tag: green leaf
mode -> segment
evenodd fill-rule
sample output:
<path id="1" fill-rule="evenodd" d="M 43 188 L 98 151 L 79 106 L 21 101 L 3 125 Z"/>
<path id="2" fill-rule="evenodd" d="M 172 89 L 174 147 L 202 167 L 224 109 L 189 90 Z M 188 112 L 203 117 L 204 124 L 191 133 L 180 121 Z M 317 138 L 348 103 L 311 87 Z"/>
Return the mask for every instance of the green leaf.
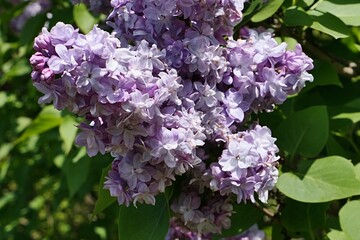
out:
<path id="1" fill-rule="evenodd" d="M 336 70 L 334 69 L 333 65 L 328 62 L 324 61 L 315 61 L 314 64 L 315 67 L 312 73 L 314 77 L 314 82 L 308 85 L 312 87 L 319 86 L 334 85 L 342 87 L 342 83 L 341 83 Z"/>
<path id="2" fill-rule="evenodd" d="M 354 240 L 358 240 L 360 235 L 360 202 L 359 200 L 355 200 L 353 201 L 347 202 L 340 210 L 339 212 L 340 224 L 343 231 L 349 238 L 350 239 Z"/>
<path id="3" fill-rule="evenodd" d="M 234 212 L 231 217 L 231 225 L 230 229 L 225 229 L 222 231 L 221 238 L 237 235 L 251 227 L 254 224 L 260 221 L 263 216 L 263 214 L 252 204 L 235 204 L 233 210 Z M 218 238 L 214 237 L 216 238 L 214 239 L 220 239 Z"/>
<path id="4" fill-rule="evenodd" d="M 13 143 L 17 144 L 23 141 L 32 136 L 40 134 L 60 125 L 62 123 L 62 119 L 58 110 L 54 109 L 54 107 L 52 106 L 46 106 L 38 115 L 26 129 L 25 132 Z"/>
<path id="5" fill-rule="evenodd" d="M 79 4 L 74 6 L 73 10 L 73 14 L 74 20 L 76 24 L 83 33 L 88 33 L 94 26 L 98 21 L 88 10 L 85 4 L 81 3 Z"/>
<path id="6" fill-rule="evenodd" d="M 330 157 L 322 158 L 314 161 L 306 172 L 302 172 L 292 173 L 288 172 L 281 175 L 277 183 L 277 187 L 282 193 L 291 198 L 301 202 L 307 202 L 312 203 L 333 201 L 331 200 L 341 199 L 360 194 L 360 181 L 356 178 L 355 169 L 351 162 L 351 161 L 338 156 L 332 156 Z"/>
<path id="7" fill-rule="evenodd" d="M 327 236 L 329 239 L 330 240 L 351 240 L 344 232 L 332 229 L 327 235 Z"/>
<path id="8" fill-rule="evenodd" d="M 70 198 L 74 196 L 81 187 L 86 181 L 89 173 L 91 160 L 87 157 L 86 156 L 85 151 L 83 151 L 83 153 L 79 160 L 75 161 L 69 157 L 67 159 L 62 169 L 66 178 L 66 180 L 69 191 Z"/>
<path id="9" fill-rule="evenodd" d="M 300 7 L 292 6 L 285 11 L 284 16 L 284 22 L 289 26 L 306 26 L 330 35 L 335 38 L 345 38 L 349 36 L 350 32 L 349 28 L 337 17 L 329 13 L 325 12 L 325 13 L 315 10 L 310 10 L 306 12 Z"/>
<path id="10" fill-rule="evenodd" d="M 360 179 L 360 164 L 359 162 L 356 166 L 355 164 L 355 170 L 356 176 L 358 179 L 359 181 Z"/>
<path id="11" fill-rule="evenodd" d="M 353 26 L 360 26 L 360 2 L 357 0 L 325 0 L 327 1 L 322 1 L 317 5 L 315 9 L 322 12 L 327 12 L 332 14 L 341 19 L 345 24 Z"/>
<path id="12" fill-rule="evenodd" d="M 75 126 L 76 122 L 74 118 L 68 115 L 67 115 L 63 117 L 63 120 L 60 126 L 59 127 L 59 132 L 64 144 L 63 147 L 65 154 L 67 155 L 70 151 L 73 145 L 76 136 L 77 130 L 77 129 Z"/>
<path id="13" fill-rule="evenodd" d="M 170 218 L 169 215 L 169 210 L 168 203 L 163 193 L 156 198 L 156 204 L 155 206 L 144 204 L 138 204 L 137 209 L 133 206 L 125 207 L 127 206 L 120 206 L 118 227 L 119 235 L 119 240 L 157 240 L 164 239 L 168 231 Z"/>
<path id="14" fill-rule="evenodd" d="M 312 18 L 306 13 L 304 9 L 300 7 L 293 6 L 289 8 L 284 12 L 284 21 L 286 25 L 291 26 L 311 26 L 311 25 L 313 22 Z"/>
<path id="15" fill-rule="evenodd" d="M 302 231 L 310 233 L 310 235 L 320 229 L 323 229 L 325 225 L 325 220 L 326 210 L 328 206 L 328 203 L 311 203 L 313 204 L 299 202 L 289 199 L 285 199 L 284 206 L 281 212 L 281 221 L 287 230 L 293 232 L 302 232 Z"/>
<path id="16" fill-rule="evenodd" d="M 356 112 L 352 113 L 342 113 L 337 115 L 332 118 L 334 119 L 347 119 L 351 120 L 354 124 L 360 121 L 360 112 Z"/>
<path id="17" fill-rule="evenodd" d="M 35 16 L 26 21 L 25 25 L 22 28 L 20 35 L 20 42 L 19 40 L 20 45 L 23 45 L 28 44 L 33 42 L 34 38 L 38 35 L 45 23 L 47 19 L 46 16 L 46 14 L 36 14 Z"/>
<path id="18" fill-rule="evenodd" d="M 99 183 L 98 192 L 98 196 L 97 200 L 95 204 L 95 208 L 93 214 L 93 216 L 99 214 L 113 203 L 115 202 L 116 198 L 111 196 L 109 191 L 110 190 L 102 188 L 104 187 L 105 177 L 107 176 L 108 172 L 111 167 L 111 163 L 110 165 L 102 170 L 102 174 Z"/>
<path id="19" fill-rule="evenodd" d="M 277 144 L 280 149 L 288 151 L 293 157 L 297 154 L 307 157 L 313 157 L 319 154 L 327 142 L 329 131 L 329 127 L 327 110 L 325 106 L 315 106 L 295 113 L 289 116 L 287 119 L 283 120 L 275 130 L 274 134 L 277 139 Z"/>
<path id="20" fill-rule="evenodd" d="M 280 8 L 284 1 L 285 0 L 270 0 L 272 1 L 268 1 L 268 3 L 257 12 L 251 19 L 254 22 L 260 22 L 274 15 L 279 8 Z"/>

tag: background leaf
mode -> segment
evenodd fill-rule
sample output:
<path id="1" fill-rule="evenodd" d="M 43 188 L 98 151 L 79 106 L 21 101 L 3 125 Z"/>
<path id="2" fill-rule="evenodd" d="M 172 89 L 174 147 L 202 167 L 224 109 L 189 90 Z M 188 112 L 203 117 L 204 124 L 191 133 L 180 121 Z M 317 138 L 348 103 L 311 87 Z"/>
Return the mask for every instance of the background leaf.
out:
<path id="1" fill-rule="evenodd" d="M 65 154 L 68 154 L 73 146 L 77 131 L 77 129 L 75 125 L 76 123 L 75 118 L 68 115 L 63 116 L 63 120 L 59 127 L 59 132 L 64 144 L 64 150 Z"/>
<path id="2" fill-rule="evenodd" d="M 351 240 L 344 232 L 332 229 L 327 235 L 327 237 L 331 240 Z"/>
<path id="3" fill-rule="evenodd" d="M 326 202 L 338 199 L 346 198 L 352 196 L 360 194 L 360 182 L 356 177 L 354 167 L 350 161 L 338 156 L 332 156 L 330 157 L 323 158 L 313 161 L 313 162 L 307 172 L 300 172 L 292 173 L 288 172 L 280 175 L 277 186 L 280 191 L 287 196 L 298 201 L 311 203 L 322 202 Z"/>

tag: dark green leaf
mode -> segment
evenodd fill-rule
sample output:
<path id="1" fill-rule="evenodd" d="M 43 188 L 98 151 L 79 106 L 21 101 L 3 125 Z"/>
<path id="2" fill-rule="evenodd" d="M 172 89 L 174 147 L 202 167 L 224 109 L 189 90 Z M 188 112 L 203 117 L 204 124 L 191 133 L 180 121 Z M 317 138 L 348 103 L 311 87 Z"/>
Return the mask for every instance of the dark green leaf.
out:
<path id="1" fill-rule="evenodd" d="M 354 240 L 358 240 L 360 235 L 360 202 L 359 200 L 355 200 L 347 203 L 341 208 L 339 212 L 340 224 L 343 231 L 349 238 L 350 239 Z"/>
<path id="2" fill-rule="evenodd" d="M 111 196 L 109 190 L 103 188 L 105 180 L 105 178 L 108 174 L 108 172 L 111 167 L 111 165 L 110 165 L 102 170 L 102 174 L 99 183 L 98 192 L 98 196 L 97 200 L 95 204 L 95 208 L 93 214 L 94 215 L 96 215 L 100 213 L 108 207 L 113 203 L 115 202 L 116 198 Z"/>
<path id="3" fill-rule="evenodd" d="M 325 106 L 314 106 L 298 112 L 296 112 L 280 123 L 274 133 L 277 138 L 277 143 L 280 149 L 288 151 L 293 156 L 297 154 L 300 154 L 306 157 L 315 157 L 323 148 L 327 141 L 329 131 L 327 110 Z"/>
<path id="4" fill-rule="evenodd" d="M 20 34 L 20 40 L 19 42 L 21 45 L 28 44 L 32 43 L 34 39 L 39 33 L 44 25 L 46 20 L 46 15 L 44 14 L 38 14 L 33 17 L 29 19 L 23 27 Z"/>
<path id="5" fill-rule="evenodd" d="M 290 199 L 286 199 L 284 203 L 284 207 L 281 212 L 281 221 L 287 230 L 293 232 L 303 232 L 303 231 L 307 232 L 311 235 L 318 230 L 323 229 L 325 225 L 325 220 L 326 210 L 328 206 L 328 203 L 313 203 L 311 204 L 298 202 Z"/>
<path id="6" fill-rule="evenodd" d="M 352 196 L 360 194 L 360 181 L 356 178 L 355 169 L 351 162 L 351 161 L 338 156 L 333 156 L 315 160 L 307 171 L 308 172 L 302 172 L 292 173 L 288 172 L 281 175 L 277 183 L 277 186 L 280 191 L 287 196 L 298 201 L 311 203 L 322 202 L 326 202 L 338 199 L 346 198 Z"/>
<path id="7" fill-rule="evenodd" d="M 169 227 L 169 210 L 168 203 L 163 193 L 156 198 L 156 204 L 155 206 L 144 204 L 138 204 L 136 209 L 134 206 L 125 207 L 127 206 L 120 206 L 118 227 L 119 235 L 119 240 L 159 240 L 164 239 L 168 231 Z"/>
<path id="8" fill-rule="evenodd" d="M 313 22 L 312 18 L 306 13 L 304 9 L 300 7 L 293 6 L 285 10 L 284 17 L 284 21 L 286 25 L 291 26 L 311 26 L 311 25 Z"/>
<path id="9" fill-rule="evenodd" d="M 259 221 L 263 216 L 263 214 L 252 204 L 235 204 L 234 207 L 234 212 L 231 217 L 231 228 L 222 231 L 221 237 L 227 237 L 237 235 L 242 232 L 246 230 Z"/>
<path id="10" fill-rule="evenodd" d="M 329 62 L 323 61 L 315 61 L 314 64 L 315 68 L 314 69 L 311 73 L 313 74 L 314 78 L 314 82 L 310 85 L 309 86 L 313 87 L 317 86 L 334 85 L 342 87 L 342 83 L 341 83 L 336 70 L 334 68 Z"/>
<path id="11" fill-rule="evenodd" d="M 254 22 L 260 22 L 274 15 L 279 8 L 280 8 L 284 1 L 285 0 L 271 0 L 266 3 L 264 7 L 259 10 L 251 19 Z"/>
<path id="12" fill-rule="evenodd" d="M 354 123 L 356 123 L 360 121 L 360 112 L 354 112 L 352 113 L 342 113 L 337 115 L 332 118 L 335 119 L 348 119 L 352 121 Z"/>

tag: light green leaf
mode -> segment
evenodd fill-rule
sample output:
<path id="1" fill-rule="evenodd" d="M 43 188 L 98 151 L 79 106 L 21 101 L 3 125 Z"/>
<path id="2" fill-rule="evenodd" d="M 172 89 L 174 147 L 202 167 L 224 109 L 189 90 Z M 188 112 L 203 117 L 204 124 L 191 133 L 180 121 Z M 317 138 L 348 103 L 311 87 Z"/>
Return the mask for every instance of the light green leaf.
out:
<path id="1" fill-rule="evenodd" d="M 274 15 L 279 8 L 280 8 L 284 1 L 285 0 L 270 0 L 272 1 L 268 1 L 268 3 L 257 12 L 251 19 L 254 22 L 260 22 Z"/>
<path id="2" fill-rule="evenodd" d="M 359 200 L 355 200 L 353 201 L 347 202 L 340 210 L 339 212 L 340 224 L 343 231 L 351 240 L 358 240 L 360 235 L 360 202 Z"/>
<path id="3" fill-rule="evenodd" d="M 113 203 L 115 202 L 116 198 L 111 196 L 109 191 L 110 190 L 102 188 L 104 187 L 105 178 L 108 174 L 109 169 L 111 168 L 111 163 L 110 165 L 102 170 L 102 174 L 99 183 L 98 192 L 98 196 L 97 200 L 95 204 L 95 208 L 93 214 L 93 216 L 99 214 Z"/>
<path id="4" fill-rule="evenodd" d="M 355 164 L 355 172 L 358 179 L 360 180 L 360 164 L 359 162 L 356 166 Z"/>
<path id="5" fill-rule="evenodd" d="M 288 172 L 281 175 L 277 183 L 277 187 L 282 193 L 291 198 L 301 202 L 310 202 L 308 203 L 325 202 L 345 198 L 360 194 L 360 181 L 356 178 L 355 169 L 351 162 L 351 161 L 338 156 L 332 156 L 330 157 L 322 158 L 314 161 L 307 171 L 308 172 L 302 172 L 292 173 Z"/>
<path id="6" fill-rule="evenodd" d="M 300 7 L 292 6 L 285 11 L 284 16 L 284 22 L 289 26 L 306 26 L 330 35 L 335 38 L 345 38 L 349 36 L 350 32 L 349 28 L 337 17 L 327 12 L 323 13 L 316 10 L 310 10 L 306 12 Z"/>
<path id="7" fill-rule="evenodd" d="M 76 24 L 82 32 L 86 34 L 87 33 L 91 30 L 98 21 L 88 10 L 85 4 L 81 3 L 74 6 L 73 13 L 74 20 Z"/>
<path id="8" fill-rule="evenodd" d="M 70 151 L 72 147 L 76 136 L 77 130 L 77 129 L 75 126 L 76 122 L 74 118 L 68 115 L 67 115 L 63 117 L 63 120 L 60 126 L 59 127 L 59 132 L 61 137 L 63 141 L 63 147 L 65 154 L 68 154 Z"/>
<path id="9" fill-rule="evenodd" d="M 54 109 L 54 107 L 52 106 L 46 106 L 38 115 L 26 129 L 25 132 L 13 143 L 17 144 L 23 141 L 32 136 L 40 134 L 60 125 L 62 123 L 62 119 L 58 110 Z"/>
<path id="10" fill-rule="evenodd" d="M 300 154 L 306 157 L 313 157 L 319 154 L 327 142 L 329 131 L 329 127 L 327 110 L 325 106 L 315 106 L 295 113 L 291 115 L 286 119 L 281 122 L 275 130 L 274 134 L 277 139 L 277 144 L 280 149 L 288 151 L 293 156 Z"/>
<path id="11" fill-rule="evenodd" d="M 322 1 L 317 5 L 315 9 L 322 12 L 327 12 L 332 14 L 341 19 L 345 24 L 353 26 L 360 26 L 360 2 L 357 0 L 325 0 L 327 1 Z"/>
<path id="12" fill-rule="evenodd" d="M 119 235 L 119 240 L 157 240 L 164 239 L 168 231 L 170 218 L 169 215 L 169 210 L 168 203 L 163 193 L 156 198 L 156 204 L 155 206 L 144 204 L 138 204 L 137 209 L 133 206 L 125 207 L 127 206 L 120 206 L 118 227 Z"/>
<path id="13" fill-rule="evenodd" d="M 327 236 L 329 239 L 330 240 L 351 240 L 344 232 L 333 229 L 327 234 Z"/>
<path id="14" fill-rule="evenodd" d="M 351 120 L 354 124 L 360 121 L 360 112 L 356 112 L 352 113 L 342 113 L 337 115 L 332 118 L 334 119 L 347 119 Z"/>
<path id="15" fill-rule="evenodd" d="M 336 39 L 341 38 L 345 38 L 349 36 L 350 32 L 349 28 L 338 18 L 335 16 L 327 12 L 323 13 L 315 10 L 311 10 L 307 12 L 311 17 L 313 19 L 313 23 L 310 27 L 314 29 L 330 35 L 334 37 Z"/>

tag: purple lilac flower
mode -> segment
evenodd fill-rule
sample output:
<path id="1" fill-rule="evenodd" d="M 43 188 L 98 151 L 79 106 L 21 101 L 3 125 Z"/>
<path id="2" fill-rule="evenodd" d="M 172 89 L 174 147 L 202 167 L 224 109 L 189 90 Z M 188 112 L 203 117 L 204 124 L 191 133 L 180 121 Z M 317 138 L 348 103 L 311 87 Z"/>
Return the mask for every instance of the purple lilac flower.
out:
<path id="1" fill-rule="evenodd" d="M 278 147 L 274 144 L 275 138 L 271 137 L 271 132 L 267 127 L 263 127 L 256 125 L 253 129 L 235 134 L 229 135 L 226 149 L 224 149 L 218 163 L 212 163 L 210 168 L 211 172 L 206 173 L 213 177 L 210 183 L 210 188 L 214 191 L 219 191 L 221 195 L 228 195 L 232 193 L 237 196 L 237 202 L 245 201 L 249 199 L 255 203 L 254 195 L 255 191 L 262 202 L 267 202 L 268 190 L 273 188 L 277 180 L 278 173 L 276 167 L 279 157 L 275 155 L 278 151 Z"/>
<path id="2" fill-rule="evenodd" d="M 77 145 L 86 146 L 89 156 L 108 153 L 115 158 L 104 186 L 121 204 L 140 203 L 155 204 L 155 196 L 172 184 L 176 176 L 193 173 L 191 184 L 197 188 L 189 196 L 181 195 L 172 208 L 182 222 L 181 228 L 184 233 L 194 232 L 193 237 L 210 233 L 220 233 L 221 229 L 229 227 L 231 208 L 226 199 L 235 194 L 238 202 L 249 200 L 255 202 L 255 193 L 261 201 L 266 202 L 270 191 L 277 181 L 277 148 L 268 128 L 257 125 L 247 131 L 239 132 L 239 127 L 243 127 L 248 115 L 254 112 L 272 109 L 274 104 L 281 104 L 288 96 L 301 90 L 312 77 L 307 71 L 313 69 L 312 60 L 302 52 L 299 44 L 294 51 L 287 51 L 285 43 L 278 44 L 270 31 L 242 29 L 240 39 L 232 40 L 233 28 L 241 19 L 244 1 L 228 0 L 195 1 L 111 0 L 113 9 L 108 18 L 108 24 L 115 30 L 111 34 L 100 29 L 96 26 L 87 34 L 81 34 L 73 26 L 59 22 L 49 32 L 45 27 L 34 42 L 35 53 L 29 61 L 33 67 L 32 77 L 34 85 L 43 94 L 38 103 L 53 103 L 58 110 L 67 109 L 84 118 L 84 122 L 79 125 L 80 132 L 76 140 Z M 224 146 L 218 160 L 211 163 L 208 156 L 212 146 Z M 198 193 L 207 193 L 212 199 L 200 197 Z"/>

